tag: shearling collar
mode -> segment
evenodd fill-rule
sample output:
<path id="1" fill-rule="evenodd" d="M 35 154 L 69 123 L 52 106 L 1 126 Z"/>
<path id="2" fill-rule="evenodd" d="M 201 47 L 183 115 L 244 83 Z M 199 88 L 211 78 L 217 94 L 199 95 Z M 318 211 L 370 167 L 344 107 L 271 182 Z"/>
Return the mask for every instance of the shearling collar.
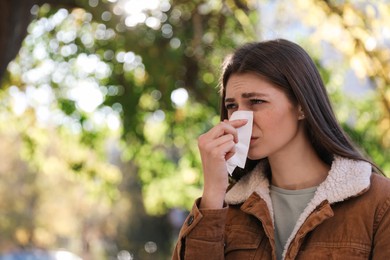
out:
<path id="1" fill-rule="evenodd" d="M 320 184 L 313 199 L 314 200 L 320 203 L 324 200 L 328 200 L 330 204 L 341 201 L 356 195 L 370 186 L 370 178 L 372 170 L 370 164 L 366 162 L 352 160 L 336 156 L 331 166 L 328 176 L 323 183 Z M 268 206 L 270 206 L 267 201 L 269 196 L 269 182 L 263 173 L 262 166 L 259 164 L 254 170 L 246 175 L 227 192 L 225 200 L 227 204 L 239 204 L 243 202 L 254 192 L 255 192 L 266 201 Z"/>
<path id="2" fill-rule="evenodd" d="M 298 230 L 313 210 L 324 201 L 326 200 L 331 204 L 342 201 L 359 194 L 365 190 L 370 186 L 370 179 L 372 171 L 371 165 L 364 161 L 356 161 L 336 156 L 327 177 L 324 182 L 319 185 L 312 199 L 299 217 L 290 237 L 287 242 L 285 247 L 284 254 Z M 267 204 L 272 220 L 274 219 L 273 214 L 272 202 L 270 197 L 269 182 L 263 173 L 262 166 L 258 165 L 254 170 L 246 175 L 227 192 L 225 199 L 226 204 L 239 204 L 243 202 L 254 192 L 258 194 Z"/>

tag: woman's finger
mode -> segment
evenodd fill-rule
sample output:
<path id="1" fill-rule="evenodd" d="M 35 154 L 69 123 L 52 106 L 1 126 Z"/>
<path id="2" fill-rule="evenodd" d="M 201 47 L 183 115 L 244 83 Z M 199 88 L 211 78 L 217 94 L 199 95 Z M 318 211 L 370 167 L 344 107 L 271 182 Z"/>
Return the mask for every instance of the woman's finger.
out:
<path id="1" fill-rule="evenodd" d="M 235 151 L 235 146 L 233 146 L 227 154 L 226 152 L 225 159 L 226 161 L 230 159 L 235 154 L 236 150 Z"/>
<path id="2" fill-rule="evenodd" d="M 212 138 L 217 138 L 224 135 L 229 134 L 233 135 L 235 143 L 236 142 L 238 142 L 237 130 L 236 129 L 246 124 L 248 120 L 244 119 L 240 119 L 238 120 L 226 121 L 221 122 L 216 126 L 209 131 L 210 134 Z"/>
<path id="3" fill-rule="evenodd" d="M 228 134 L 224 135 L 207 143 L 206 146 L 209 150 L 211 150 L 216 147 L 220 146 L 227 142 L 234 142 L 234 136 L 231 134 Z"/>
<path id="4" fill-rule="evenodd" d="M 216 146 L 214 142 L 208 151 L 205 155 L 206 155 L 206 160 L 210 160 L 214 161 L 217 160 L 221 160 L 225 161 L 226 159 L 226 155 L 233 153 L 234 155 L 234 150 L 235 144 L 232 138 L 225 138 L 225 136 L 220 138 L 221 139 L 226 139 L 222 143 L 220 139 L 219 141 L 218 139 L 219 145 Z"/>

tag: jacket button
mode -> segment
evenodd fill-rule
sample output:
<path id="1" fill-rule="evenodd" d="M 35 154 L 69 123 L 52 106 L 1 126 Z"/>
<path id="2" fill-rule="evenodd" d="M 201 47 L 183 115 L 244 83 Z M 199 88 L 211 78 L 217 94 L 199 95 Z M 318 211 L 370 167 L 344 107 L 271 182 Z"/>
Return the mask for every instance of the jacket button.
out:
<path id="1" fill-rule="evenodd" d="M 193 223 L 194 219 L 194 216 L 193 215 L 189 216 L 189 217 L 187 221 L 187 225 L 189 226 Z"/>

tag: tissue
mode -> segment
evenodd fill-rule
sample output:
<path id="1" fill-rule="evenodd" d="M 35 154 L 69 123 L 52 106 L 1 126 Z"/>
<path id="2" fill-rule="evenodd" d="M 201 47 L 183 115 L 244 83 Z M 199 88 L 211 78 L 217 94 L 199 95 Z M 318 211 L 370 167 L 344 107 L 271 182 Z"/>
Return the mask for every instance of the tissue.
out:
<path id="1" fill-rule="evenodd" d="M 230 176 L 236 167 L 244 168 L 247 158 L 250 142 L 252 132 L 253 118 L 253 111 L 245 111 L 239 110 L 241 111 L 234 111 L 230 118 L 229 121 L 240 119 L 247 119 L 248 123 L 237 129 L 238 141 L 235 146 L 235 153 L 230 159 L 226 161 L 227 169 Z"/>

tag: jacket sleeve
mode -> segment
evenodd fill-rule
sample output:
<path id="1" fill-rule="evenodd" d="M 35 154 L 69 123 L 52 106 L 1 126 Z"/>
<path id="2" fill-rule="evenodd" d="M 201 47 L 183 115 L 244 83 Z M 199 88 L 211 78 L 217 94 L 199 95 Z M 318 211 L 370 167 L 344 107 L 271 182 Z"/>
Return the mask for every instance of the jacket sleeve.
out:
<path id="1" fill-rule="evenodd" d="M 220 209 L 204 209 L 200 210 L 199 207 L 200 199 L 196 200 L 192 209 L 185 221 L 180 231 L 177 243 L 173 253 L 172 260 L 219 259 L 224 259 L 224 232 L 227 213 L 227 207 Z"/>
<path id="2" fill-rule="evenodd" d="M 374 230 L 375 230 L 373 243 L 372 260 L 390 259 L 390 248 L 389 244 L 390 240 L 390 198 L 389 196 L 382 206 L 378 211 L 374 225 Z"/>

